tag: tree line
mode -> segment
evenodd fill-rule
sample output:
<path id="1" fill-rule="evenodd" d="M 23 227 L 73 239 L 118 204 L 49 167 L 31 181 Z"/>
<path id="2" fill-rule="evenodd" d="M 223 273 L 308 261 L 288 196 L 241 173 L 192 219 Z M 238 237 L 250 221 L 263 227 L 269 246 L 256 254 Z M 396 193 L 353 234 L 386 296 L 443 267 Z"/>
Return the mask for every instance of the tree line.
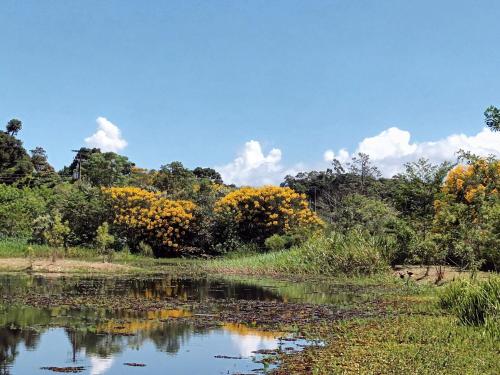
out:
<path id="1" fill-rule="evenodd" d="M 461 150 L 456 161 L 434 164 L 425 158 L 404 165 L 404 171 L 390 178 L 383 178 L 367 154 L 360 153 L 344 164 L 335 159 L 327 170 L 305 172 L 286 177 L 279 187 L 245 188 L 224 184 L 219 173 L 213 169 L 200 167 L 190 169 L 175 161 L 154 170 L 139 168 L 125 156 L 92 148 L 80 148 L 71 163 L 57 172 L 49 163 L 45 151 L 41 146 L 27 152 L 18 136 L 23 123 L 13 118 L 0 134 L 0 236 L 27 238 L 31 241 L 56 246 L 95 246 L 123 249 L 157 255 L 215 255 L 235 250 L 274 251 L 298 245 L 314 232 L 321 231 L 358 232 L 377 240 L 391 263 L 453 264 L 466 268 L 498 269 L 500 262 L 500 163 L 494 156 L 480 157 Z M 500 110 L 492 106 L 485 111 L 485 123 L 493 131 L 500 131 Z"/>

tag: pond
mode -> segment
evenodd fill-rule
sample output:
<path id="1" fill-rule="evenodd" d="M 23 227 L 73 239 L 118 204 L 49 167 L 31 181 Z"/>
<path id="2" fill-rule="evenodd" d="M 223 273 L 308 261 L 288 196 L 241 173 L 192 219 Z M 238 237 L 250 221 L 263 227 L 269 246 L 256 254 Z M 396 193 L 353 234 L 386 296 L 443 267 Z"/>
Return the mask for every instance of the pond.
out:
<path id="1" fill-rule="evenodd" d="M 230 319 L 220 321 L 212 318 L 227 305 L 235 306 L 262 301 L 268 309 L 295 301 L 311 303 L 337 303 L 361 297 L 355 290 L 335 294 L 328 286 L 265 280 L 161 277 L 136 278 L 111 278 L 101 277 L 87 278 L 0 275 L 0 374 L 28 374 L 62 372 L 90 374 L 151 374 L 158 373 L 181 374 L 248 374 L 263 373 L 276 366 L 275 359 L 277 354 L 298 352 L 308 345 L 320 345 L 280 331 L 263 329 L 257 324 L 241 324 Z M 256 315 L 262 315 L 262 306 L 255 306 Z"/>

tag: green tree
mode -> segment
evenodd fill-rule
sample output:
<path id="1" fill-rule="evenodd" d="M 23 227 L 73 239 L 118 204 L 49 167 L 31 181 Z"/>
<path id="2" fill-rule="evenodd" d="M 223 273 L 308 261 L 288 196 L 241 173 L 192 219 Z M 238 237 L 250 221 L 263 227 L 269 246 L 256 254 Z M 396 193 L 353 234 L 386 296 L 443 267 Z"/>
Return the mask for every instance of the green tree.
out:
<path id="1" fill-rule="evenodd" d="M 489 106 L 484 113 L 486 125 L 493 131 L 500 131 L 500 109 L 494 106 Z"/>
<path id="2" fill-rule="evenodd" d="M 57 258 L 60 249 L 66 246 L 66 240 L 70 232 L 68 222 L 63 220 L 60 214 L 57 212 L 51 216 L 45 215 L 38 219 L 35 223 L 34 227 L 35 231 L 34 235 L 38 240 L 52 248 L 52 260 L 54 263 Z"/>
<path id="3" fill-rule="evenodd" d="M 395 206 L 401 213 L 418 230 L 426 232 L 431 228 L 434 214 L 434 202 L 436 195 L 440 192 L 444 178 L 451 168 L 451 164 L 447 162 L 437 165 L 432 164 L 428 159 L 421 158 L 415 162 L 405 164 L 405 171 L 395 176 L 393 187 L 393 193 L 391 199 Z"/>
<path id="4" fill-rule="evenodd" d="M 111 209 L 100 188 L 92 186 L 84 181 L 80 181 L 73 184 L 67 183 L 57 185 L 52 191 L 53 193 L 48 200 L 48 206 L 50 210 L 56 211 L 60 212 L 64 220 L 68 222 L 71 232 L 67 239 L 68 244 L 73 246 L 80 245 L 90 246 L 94 243 L 96 230 L 104 222 L 110 220 L 111 214 Z"/>
<path id="5" fill-rule="evenodd" d="M 36 172 L 40 173 L 45 172 L 54 172 L 54 168 L 48 163 L 48 160 L 46 152 L 42 147 L 36 147 L 35 149 L 31 150 L 30 149 L 32 163 Z"/>
<path id="6" fill-rule="evenodd" d="M 131 173 L 134 163 L 130 162 L 127 157 L 111 152 L 104 153 L 96 152 L 97 153 L 92 153 L 88 159 L 82 162 L 82 178 L 88 181 L 95 186 L 103 186 L 107 187 L 123 185 Z"/>
<path id="7" fill-rule="evenodd" d="M 196 181 L 196 177 L 193 172 L 183 166 L 182 162 L 174 161 L 172 163 L 162 166 L 155 176 L 154 186 L 165 193 L 169 197 L 177 199 L 188 199 L 193 195 L 193 191 Z"/>
<path id="8" fill-rule="evenodd" d="M 350 173 L 354 175 L 359 176 L 360 180 L 360 189 L 363 194 L 367 183 L 367 180 L 372 179 L 378 179 L 381 175 L 380 170 L 375 166 L 371 163 L 369 155 L 364 153 L 358 153 L 357 156 L 352 157 L 351 162 L 347 164 L 349 169 Z"/>
<path id="9" fill-rule="evenodd" d="M 353 229 L 368 231 L 371 235 L 383 235 L 393 230 L 398 219 L 398 212 L 386 203 L 378 199 L 368 197 L 358 194 L 352 194 L 344 199 L 339 219 L 334 225 L 343 231 L 347 231 Z"/>
<path id="10" fill-rule="evenodd" d="M 0 183 L 13 184 L 22 184 L 27 176 L 31 174 L 34 169 L 29 156 L 23 146 L 22 142 L 15 137 L 16 132 L 11 128 L 7 127 L 7 132 L 0 131 Z"/>
<path id="11" fill-rule="evenodd" d="M 42 191 L 38 189 L 18 188 L 0 183 L 0 237 L 30 237 L 32 230 L 32 224 L 35 219 L 46 211 L 46 202 Z"/>
<path id="12" fill-rule="evenodd" d="M 310 205 L 312 209 L 328 222 L 333 223 L 339 220 L 339 216 L 341 215 L 342 203 L 345 198 L 353 194 L 359 194 L 374 197 L 382 197 L 384 193 L 385 189 L 378 168 L 372 165 L 368 155 L 361 153 L 353 157 L 349 163 L 344 167 L 340 161 L 336 160 L 331 161 L 333 169 L 328 169 L 324 171 L 301 172 L 294 177 L 290 176 L 286 176 L 284 181 L 281 186 L 289 187 L 298 192 L 306 194 Z"/>
<path id="13" fill-rule="evenodd" d="M 20 120 L 16 119 L 12 119 L 7 123 L 6 127 L 7 133 L 12 136 L 16 136 L 18 132 L 22 129 L 22 123 Z"/>
<path id="14" fill-rule="evenodd" d="M 109 223 L 105 222 L 99 226 L 96 231 L 96 240 L 95 238 L 96 245 L 99 251 L 103 257 L 103 262 L 105 262 L 106 258 L 110 261 L 112 257 L 113 250 L 109 247 L 115 242 L 114 236 L 109 233 Z"/>
<path id="15" fill-rule="evenodd" d="M 223 181 L 221 176 L 219 172 L 218 172 L 212 168 L 207 168 L 197 167 L 192 171 L 195 177 L 199 179 L 208 180 L 211 182 L 219 184 L 223 184 Z"/>
<path id="16" fill-rule="evenodd" d="M 31 161 L 33 165 L 34 170 L 33 174 L 30 179 L 30 186 L 48 186 L 52 187 L 59 183 L 60 179 L 59 175 L 55 172 L 54 168 L 49 164 L 46 152 L 42 147 L 37 147 L 30 151 L 31 155 Z"/>

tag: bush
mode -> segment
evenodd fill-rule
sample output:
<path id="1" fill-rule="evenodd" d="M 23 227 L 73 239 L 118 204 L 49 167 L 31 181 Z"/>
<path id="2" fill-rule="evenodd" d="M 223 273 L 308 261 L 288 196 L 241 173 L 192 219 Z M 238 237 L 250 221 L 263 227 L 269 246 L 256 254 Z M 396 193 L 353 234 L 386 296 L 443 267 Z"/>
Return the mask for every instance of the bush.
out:
<path id="1" fill-rule="evenodd" d="M 270 251 L 276 251 L 285 250 L 291 242 L 289 237 L 276 234 L 275 234 L 265 240 L 265 247 Z"/>
<path id="2" fill-rule="evenodd" d="M 46 209 L 46 204 L 44 199 L 38 189 L 33 189 L 25 188 L 21 189 L 11 186 L 0 184 L 0 237 L 30 237 L 32 229 L 31 226 L 36 217 L 44 213 Z"/>
<path id="3" fill-rule="evenodd" d="M 298 246 L 302 244 L 306 241 L 317 232 L 312 232 L 306 228 L 305 229 L 297 228 L 283 235 L 274 234 L 270 237 L 266 239 L 264 244 L 266 249 L 270 251 L 277 251 L 289 249 L 294 246 Z"/>
<path id="4" fill-rule="evenodd" d="M 439 303 L 442 308 L 452 311 L 459 319 L 463 325 L 483 326 L 495 330 L 497 334 L 500 326 L 500 277 L 496 276 L 484 281 L 479 282 L 471 281 L 457 281 L 452 283 L 444 290 L 439 299 Z"/>
<path id="5" fill-rule="evenodd" d="M 177 253 L 182 253 L 184 247 L 190 248 L 188 240 L 191 235 L 190 230 L 194 217 L 195 204 L 189 201 L 179 201 L 167 199 L 160 194 L 147 191 L 139 188 L 127 187 L 104 189 L 105 194 L 110 198 L 115 216 L 115 223 L 126 228 L 132 239 L 138 243 L 142 240 L 151 246 L 157 255 L 166 255 L 170 252 Z"/>
<path id="6" fill-rule="evenodd" d="M 48 204 L 51 211 L 59 211 L 64 221 L 67 221 L 71 231 L 68 237 L 68 244 L 71 246 L 91 246 L 94 244 L 98 227 L 105 222 L 110 221 L 111 217 L 110 207 L 107 203 L 104 196 L 99 188 L 91 186 L 83 182 L 79 182 L 74 184 L 63 184 L 56 186 L 53 190 L 53 195 L 49 200 Z"/>
<path id="7" fill-rule="evenodd" d="M 215 203 L 215 212 L 225 220 L 229 217 L 236 225 L 239 237 L 246 242 L 252 242 L 263 245 L 266 238 L 276 234 L 282 235 L 298 227 L 309 228 L 320 228 L 323 224 L 317 215 L 309 209 L 305 196 L 297 193 L 288 187 L 265 186 L 260 188 L 245 187 L 231 192 Z"/>
<path id="8" fill-rule="evenodd" d="M 459 165 L 450 171 L 445 180 L 440 194 L 434 204 L 435 208 L 434 229 L 439 246 L 448 252 L 447 256 L 449 261 L 459 264 L 464 268 L 476 269 L 480 267 L 487 270 L 500 269 L 500 258 L 498 250 L 500 243 L 500 161 L 491 157 L 486 159 L 473 157 L 467 165 Z"/>

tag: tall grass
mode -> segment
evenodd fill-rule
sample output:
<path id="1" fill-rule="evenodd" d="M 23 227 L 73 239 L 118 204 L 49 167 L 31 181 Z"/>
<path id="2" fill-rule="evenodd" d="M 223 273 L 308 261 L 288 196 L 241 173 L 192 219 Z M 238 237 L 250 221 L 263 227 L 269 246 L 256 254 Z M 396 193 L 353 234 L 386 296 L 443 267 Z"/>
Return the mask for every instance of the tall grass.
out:
<path id="1" fill-rule="evenodd" d="M 439 303 L 442 308 L 449 310 L 455 314 L 463 325 L 484 326 L 496 336 L 500 336 L 500 276 L 492 276 L 488 280 L 482 281 L 466 281 L 462 280 L 453 282 L 444 290 L 439 299 Z"/>
<path id="2" fill-rule="evenodd" d="M 73 259 L 93 261 L 102 261 L 102 256 L 97 249 L 85 247 L 70 247 L 66 249 L 56 249 L 46 245 L 28 244 L 27 239 L 9 238 L 0 239 L 0 258 L 20 258 L 24 257 L 39 258 L 52 258 L 55 249 L 56 250 L 59 257 Z M 121 251 L 113 253 L 113 261 L 122 262 L 126 262 L 147 259 L 149 258 L 139 255 L 133 254 L 127 251 Z"/>
<path id="3" fill-rule="evenodd" d="M 359 232 L 355 231 L 347 234 L 333 233 L 327 235 L 321 234 L 314 236 L 301 245 L 287 250 L 238 258 L 211 261 L 207 266 L 211 270 L 230 273 L 232 272 L 254 274 L 290 274 L 303 275 L 307 274 L 320 275 L 368 275 L 377 273 L 388 268 L 381 254 L 381 250 L 374 239 L 366 237 Z"/>
<path id="4" fill-rule="evenodd" d="M 45 245 L 28 244 L 27 240 L 23 239 L 10 238 L 0 239 L 0 257 L 4 258 L 13 257 L 23 257 L 27 256 L 29 251 L 33 257 L 40 258 L 50 257 L 54 249 L 52 247 Z M 59 248 L 59 252 L 70 258 L 98 258 L 99 256 L 97 250 L 89 248 L 77 247 L 71 247 L 65 250 Z"/>

